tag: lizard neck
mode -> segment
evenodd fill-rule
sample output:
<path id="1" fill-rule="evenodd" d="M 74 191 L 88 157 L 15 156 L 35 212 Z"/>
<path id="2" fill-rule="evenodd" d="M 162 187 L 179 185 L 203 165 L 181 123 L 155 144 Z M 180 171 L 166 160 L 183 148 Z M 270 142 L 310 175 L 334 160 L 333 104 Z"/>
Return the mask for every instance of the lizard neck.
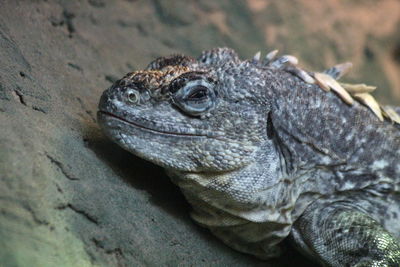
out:
<path id="1" fill-rule="evenodd" d="M 191 215 L 194 220 L 201 225 L 208 228 L 228 245 L 240 251 L 252 254 L 262 258 L 274 257 L 280 254 L 280 250 L 276 244 L 280 243 L 283 239 L 289 235 L 293 221 L 292 214 L 299 193 L 301 179 L 291 180 L 285 174 L 286 167 L 281 154 L 272 141 L 268 144 L 262 146 L 256 155 L 256 161 L 242 168 L 233 171 L 221 173 L 180 173 L 169 170 L 168 174 L 181 189 L 186 198 L 193 208 Z"/>
<path id="2" fill-rule="evenodd" d="M 285 174 L 286 167 L 282 155 L 272 141 L 261 146 L 254 155 L 255 161 L 248 165 L 239 169 L 227 172 L 200 173 L 167 171 L 173 182 L 179 186 L 188 200 L 192 205 L 195 211 L 200 210 L 205 208 L 218 210 L 227 215 L 236 217 L 242 220 L 255 222 L 278 221 L 286 223 L 289 221 L 289 213 L 290 207 L 295 201 L 290 194 L 283 194 L 290 186 L 290 181 Z M 212 224 L 205 221 L 209 218 L 197 218 L 196 220 L 204 224 Z M 203 209 L 199 214 L 205 214 Z"/>

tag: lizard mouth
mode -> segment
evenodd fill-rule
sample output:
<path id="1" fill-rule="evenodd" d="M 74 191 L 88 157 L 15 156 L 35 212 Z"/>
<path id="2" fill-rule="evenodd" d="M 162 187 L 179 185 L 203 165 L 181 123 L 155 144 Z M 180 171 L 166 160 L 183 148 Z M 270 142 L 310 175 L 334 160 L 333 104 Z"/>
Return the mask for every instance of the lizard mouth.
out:
<path id="1" fill-rule="evenodd" d="M 146 131 L 158 134 L 174 136 L 199 137 L 217 137 L 207 132 L 192 130 L 187 129 L 179 128 L 179 132 L 177 131 L 169 131 L 161 129 L 155 129 L 154 127 L 150 127 L 139 122 L 135 121 L 128 120 L 112 113 L 104 111 L 98 111 L 98 115 L 100 116 L 112 118 L 130 125 L 140 129 Z"/>

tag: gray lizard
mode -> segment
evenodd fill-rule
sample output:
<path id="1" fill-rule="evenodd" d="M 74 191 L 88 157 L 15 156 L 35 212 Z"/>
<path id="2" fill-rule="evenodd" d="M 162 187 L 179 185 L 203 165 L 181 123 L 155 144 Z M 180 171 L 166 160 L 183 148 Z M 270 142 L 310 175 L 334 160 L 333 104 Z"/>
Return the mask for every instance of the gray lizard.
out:
<path id="1" fill-rule="evenodd" d="M 353 99 L 335 80 L 343 74 L 346 65 L 340 65 L 322 73 L 308 72 L 296 67 L 297 60 L 292 56 L 284 56 L 274 60 L 276 50 L 261 59 L 259 53 L 251 60 L 240 60 L 235 51 L 226 47 L 206 51 L 197 59 L 182 55 L 158 58 L 144 70 L 129 73 L 104 92 L 99 103 L 98 121 L 107 136 L 127 150 L 164 168 L 174 183 L 178 185 L 193 208 L 192 218 L 234 249 L 265 259 L 279 256 L 282 251 L 282 240 L 287 239 L 305 255 L 325 266 L 400 266 L 400 125 L 381 118 L 373 104 L 368 107 Z M 326 92 L 320 88 L 338 90 Z"/>

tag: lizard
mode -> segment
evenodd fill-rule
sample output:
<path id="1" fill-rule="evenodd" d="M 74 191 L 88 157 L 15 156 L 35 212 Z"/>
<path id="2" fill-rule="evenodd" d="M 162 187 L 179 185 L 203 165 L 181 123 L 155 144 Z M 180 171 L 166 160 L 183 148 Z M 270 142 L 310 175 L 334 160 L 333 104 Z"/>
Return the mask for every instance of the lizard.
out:
<path id="1" fill-rule="evenodd" d="M 283 241 L 287 240 L 305 256 L 323 266 L 400 266 L 400 131 L 398 116 L 399 108 L 379 108 L 362 95 L 372 88 L 365 85 L 342 84 L 336 81 L 349 69 L 349 64 L 337 65 L 322 73 L 306 71 L 296 66 L 297 58 L 288 55 L 275 58 L 277 51 L 271 51 L 263 60 L 258 52 L 252 59 L 241 60 L 236 52 L 229 48 L 217 48 L 205 51 L 197 58 L 179 54 L 157 58 L 144 69 L 129 73 L 105 90 L 100 99 L 97 116 L 99 124 L 106 135 L 126 150 L 165 169 L 167 174 L 180 189 L 192 207 L 191 217 L 233 249 L 264 259 L 279 257 L 284 249 Z M 363 91 L 349 93 L 354 87 Z"/>

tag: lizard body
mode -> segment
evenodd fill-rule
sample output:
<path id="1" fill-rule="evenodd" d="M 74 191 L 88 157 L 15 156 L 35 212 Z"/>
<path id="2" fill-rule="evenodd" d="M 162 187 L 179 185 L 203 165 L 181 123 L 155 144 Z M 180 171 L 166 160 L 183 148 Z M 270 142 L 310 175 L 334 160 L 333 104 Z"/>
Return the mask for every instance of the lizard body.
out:
<path id="1" fill-rule="evenodd" d="M 125 149 L 166 169 L 167 173 L 180 188 L 193 208 L 192 216 L 195 221 L 208 228 L 225 243 L 238 250 L 265 259 L 278 256 L 281 252 L 281 241 L 287 238 L 304 254 L 324 265 L 333 266 L 400 266 L 400 126 L 382 119 L 366 107 L 343 93 L 323 92 L 324 82 L 318 76 L 294 67 L 297 61 L 293 56 L 286 56 L 273 60 L 275 53 L 270 54 L 262 61 L 257 54 L 253 60 L 240 60 L 233 50 L 226 47 L 203 52 L 197 60 L 186 56 L 178 55 L 160 58 L 150 63 L 147 69 L 128 74 L 103 93 L 100 101 L 98 114 L 99 122 L 107 135 Z M 340 76 L 342 69 L 338 68 L 326 72 L 333 78 Z M 329 78 L 327 84 L 336 87 Z"/>

